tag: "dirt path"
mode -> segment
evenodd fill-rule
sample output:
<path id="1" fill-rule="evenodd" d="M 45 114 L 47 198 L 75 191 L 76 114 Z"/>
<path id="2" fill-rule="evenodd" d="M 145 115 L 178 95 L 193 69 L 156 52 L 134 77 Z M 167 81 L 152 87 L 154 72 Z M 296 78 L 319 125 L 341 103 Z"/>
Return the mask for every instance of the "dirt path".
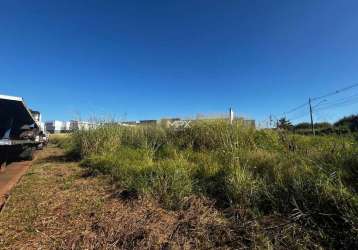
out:
<path id="1" fill-rule="evenodd" d="M 8 165 L 5 169 L 1 169 L 0 176 L 0 211 L 1 211 L 4 205 L 6 200 L 8 197 L 11 190 L 17 183 L 26 172 L 29 168 L 31 164 L 31 161 L 24 161 L 22 162 L 15 162 Z"/>
<path id="2" fill-rule="evenodd" d="M 165 249 L 220 248 L 240 247 L 241 238 L 230 229 L 227 222 L 212 206 L 194 198 L 188 201 L 188 206 L 185 210 L 176 212 L 164 210 L 151 201 L 145 199 L 124 197 L 120 190 L 114 188 L 106 177 L 86 177 L 86 170 L 80 167 L 77 162 L 68 162 L 59 148 L 49 147 L 39 153 L 38 158 L 16 187 L 12 191 L 11 197 L 0 215 L 0 249 Z"/>

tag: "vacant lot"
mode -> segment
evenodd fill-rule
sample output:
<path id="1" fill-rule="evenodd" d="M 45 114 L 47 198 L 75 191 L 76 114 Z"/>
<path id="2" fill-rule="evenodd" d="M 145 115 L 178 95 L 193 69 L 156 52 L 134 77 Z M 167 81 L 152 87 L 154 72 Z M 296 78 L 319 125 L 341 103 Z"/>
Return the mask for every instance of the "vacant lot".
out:
<path id="1" fill-rule="evenodd" d="M 82 164 L 92 176 L 107 176 L 115 187 L 124 189 L 133 196 L 156 201 L 164 210 L 177 212 L 184 211 L 188 206 L 188 200 L 193 199 L 204 200 L 212 204 L 215 209 L 229 224 L 225 230 L 234 232 L 244 240 L 235 240 L 235 244 L 240 243 L 250 248 L 258 246 L 297 249 L 317 247 L 343 249 L 355 248 L 358 244 L 358 198 L 357 194 L 358 162 L 358 146 L 354 136 L 308 136 L 296 135 L 283 130 L 256 130 L 238 121 L 231 125 L 224 120 L 210 121 L 199 121 L 191 122 L 190 127 L 179 129 L 166 127 L 166 125 L 125 127 L 114 124 L 106 124 L 94 130 L 77 132 L 67 139 L 57 140 L 58 144 L 65 148 L 68 155 L 80 160 Z M 231 247 L 228 242 L 215 243 Z"/>
<path id="2" fill-rule="evenodd" d="M 53 145 L 42 152 L 29 172 L 15 189 L 0 216 L 0 248 L 23 249 L 182 249 L 309 249 L 320 248 L 353 249 L 358 246 L 358 208 L 357 185 L 358 153 L 357 142 L 349 137 L 318 137 L 300 136 L 270 130 L 260 131 L 237 124 L 232 126 L 224 122 L 193 123 L 190 128 L 175 130 L 159 126 L 151 127 L 124 127 L 116 125 L 105 125 L 91 131 L 79 131 L 69 136 L 52 138 Z"/>
<path id="3" fill-rule="evenodd" d="M 153 201 L 136 197 L 129 193 L 113 187 L 104 177 L 89 177 L 87 170 L 81 168 L 77 162 L 68 162 L 62 150 L 56 147 L 50 147 L 41 152 L 36 162 L 13 191 L 4 209 L 0 215 L 0 249 L 118 249 L 139 249 L 148 248 L 161 249 L 202 247 L 200 248 L 221 247 L 226 248 L 230 246 L 243 247 L 242 242 L 250 242 L 251 236 L 240 230 L 235 230 L 225 218 L 216 211 L 210 203 L 194 198 L 188 199 L 185 210 L 173 212 L 162 209 Z"/>

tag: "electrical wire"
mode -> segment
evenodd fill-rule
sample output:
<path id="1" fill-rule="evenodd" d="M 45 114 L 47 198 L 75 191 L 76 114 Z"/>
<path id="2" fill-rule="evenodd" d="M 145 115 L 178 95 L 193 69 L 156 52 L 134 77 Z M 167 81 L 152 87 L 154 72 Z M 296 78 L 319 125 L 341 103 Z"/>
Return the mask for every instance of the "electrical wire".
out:
<path id="1" fill-rule="evenodd" d="M 351 85 L 337 90 L 333 92 L 320 96 L 319 97 L 311 98 L 311 101 L 315 101 L 321 99 L 331 96 L 338 94 L 353 88 L 358 87 L 358 83 Z"/>
<path id="2" fill-rule="evenodd" d="M 358 98 L 356 98 L 356 99 L 344 101 L 339 103 L 334 103 L 330 105 L 322 107 L 318 109 L 315 110 L 317 111 L 331 109 L 347 106 L 358 103 Z"/>
<path id="3" fill-rule="evenodd" d="M 305 103 L 303 104 L 302 104 L 298 106 L 297 107 L 290 110 L 286 112 L 283 113 L 286 114 L 286 115 L 294 112 L 302 108 L 307 106 L 309 104 Z"/>
<path id="4" fill-rule="evenodd" d="M 321 107 L 317 109 L 314 108 L 319 107 L 322 103 L 317 104 L 312 108 L 316 109 L 313 111 L 325 110 L 330 108 L 334 105 L 334 109 L 337 105 L 350 105 L 355 103 L 349 103 L 349 102 L 354 100 L 347 100 L 350 98 L 358 96 L 358 94 L 355 94 L 355 95 L 347 97 L 342 98 L 334 101 L 334 103 L 330 102 L 326 103 Z M 311 97 L 311 102 L 313 102 L 332 96 L 336 95 L 356 87 L 358 87 L 358 83 L 345 87 L 337 90 L 333 92 L 328 93 L 324 95 L 312 98 Z M 285 117 L 289 114 L 295 113 L 303 108 L 308 106 L 309 104 L 310 103 L 306 102 L 302 104 L 277 116 L 282 116 Z M 291 120 L 295 120 L 303 117 L 308 115 L 303 115 L 302 117 L 301 115 L 291 119 Z"/>
<path id="5" fill-rule="evenodd" d="M 307 104 L 309 103 L 304 103 L 290 110 L 280 114 L 276 115 L 270 115 L 273 117 L 285 117 L 289 114 L 293 113 L 309 105 Z"/>
<path id="6" fill-rule="evenodd" d="M 352 95 L 342 98 L 335 100 L 331 101 L 333 102 L 324 103 L 322 106 L 322 108 L 326 106 L 330 106 L 336 104 L 341 104 L 339 103 L 351 100 L 354 100 L 356 96 L 357 97 L 358 97 L 358 93 L 355 93 L 357 94 Z M 320 105 L 316 105 L 315 107 L 319 106 Z"/>
<path id="7" fill-rule="evenodd" d="M 301 118 L 305 117 L 309 115 L 307 112 L 301 112 L 301 113 L 295 116 L 289 118 L 288 120 L 292 121 L 297 120 Z"/>
<path id="8" fill-rule="evenodd" d="M 289 119 L 289 121 L 295 121 L 302 118 L 309 116 L 308 114 L 305 114 L 303 115 Z"/>

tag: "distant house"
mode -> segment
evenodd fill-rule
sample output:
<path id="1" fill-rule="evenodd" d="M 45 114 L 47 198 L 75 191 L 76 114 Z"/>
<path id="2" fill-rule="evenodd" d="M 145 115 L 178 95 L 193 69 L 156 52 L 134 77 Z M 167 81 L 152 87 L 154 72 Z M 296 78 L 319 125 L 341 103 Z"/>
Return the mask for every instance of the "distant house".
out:
<path id="1" fill-rule="evenodd" d="M 219 116 L 208 116 L 200 115 L 202 116 L 198 116 L 195 118 L 184 119 L 176 118 L 164 118 L 160 120 L 148 120 L 132 121 L 128 121 L 120 123 L 121 125 L 126 126 L 147 125 L 159 125 L 169 128 L 167 127 L 180 128 L 184 128 L 188 127 L 190 123 L 194 123 L 198 121 L 212 121 L 229 120 L 228 116 L 223 115 Z M 242 125 L 254 128 L 256 127 L 255 120 L 246 119 L 241 117 L 233 117 L 233 122 L 237 122 L 242 124 Z"/>
<path id="2" fill-rule="evenodd" d="M 47 132 L 52 133 L 67 133 L 78 130 L 86 130 L 97 127 L 98 125 L 99 124 L 82 121 L 73 120 L 69 121 L 62 121 L 55 120 L 51 121 L 47 121 L 45 124 L 45 128 Z"/>
<path id="3" fill-rule="evenodd" d="M 45 122 L 45 130 L 49 133 L 62 133 L 66 131 L 66 125 L 63 121 L 53 120 L 54 121 L 49 121 Z"/>
<path id="4" fill-rule="evenodd" d="M 141 120 L 139 121 L 129 121 L 121 122 L 118 124 L 124 125 L 122 126 L 127 126 L 144 125 L 155 125 L 157 124 L 157 120 Z"/>
<path id="5" fill-rule="evenodd" d="M 65 121 L 64 124 L 63 128 L 64 126 L 64 132 L 68 132 L 71 131 L 71 122 L 67 121 Z"/>
<path id="6" fill-rule="evenodd" d="M 70 123 L 69 127 L 70 131 L 83 130 L 87 130 L 96 128 L 99 125 L 96 123 L 87 122 L 85 121 L 72 120 L 68 123 Z"/>
<path id="7" fill-rule="evenodd" d="M 126 122 L 122 122 L 119 124 L 126 126 L 134 126 L 139 124 L 139 121 L 124 121 Z"/>
<path id="8" fill-rule="evenodd" d="M 236 118 L 238 119 L 234 119 L 239 122 L 240 122 L 244 125 L 249 127 L 256 128 L 256 122 L 255 120 L 240 118 Z"/>
<path id="9" fill-rule="evenodd" d="M 156 125 L 157 124 L 157 120 L 142 120 L 138 123 L 140 124 L 145 125 Z"/>

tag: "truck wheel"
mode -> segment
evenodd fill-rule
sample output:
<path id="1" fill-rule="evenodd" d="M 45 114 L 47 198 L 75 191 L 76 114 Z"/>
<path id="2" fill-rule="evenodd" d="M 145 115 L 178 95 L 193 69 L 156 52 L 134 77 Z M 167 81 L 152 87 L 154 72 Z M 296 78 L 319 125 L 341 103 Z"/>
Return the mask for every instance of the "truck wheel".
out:
<path id="1" fill-rule="evenodd" d="M 2 162 L 1 160 L 0 162 L 0 172 L 5 169 L 5 168 L 7 164 L 6 163 L 8 162 L 4 161 Z"/>
<path id="2" fill-rule="evenodd" d="M 32 147 L 28 147 L 26 148 L 20 153 L 19 158 L 23 160 L 32 160 L 33 158 L 33 153 L 34 151 Z"/>

